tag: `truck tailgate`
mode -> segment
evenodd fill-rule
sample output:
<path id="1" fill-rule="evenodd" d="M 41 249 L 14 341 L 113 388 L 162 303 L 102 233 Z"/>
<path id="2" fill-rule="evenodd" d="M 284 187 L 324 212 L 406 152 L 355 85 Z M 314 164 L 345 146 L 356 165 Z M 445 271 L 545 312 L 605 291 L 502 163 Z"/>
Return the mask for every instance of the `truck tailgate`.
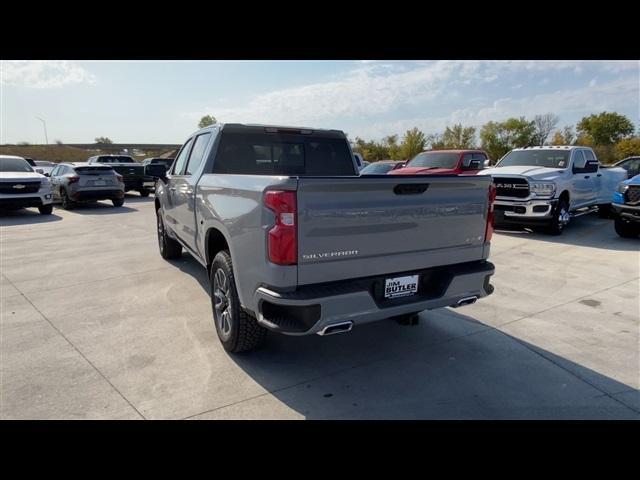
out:
<path id="1" fill-rule="evenodd" d="M 297 191 L 298 213 L 298 284 L 303 285 L 414 270 L 484 259 L 488 254 L 484 241 L 487 217 L 490 177 L 476 176 L 383 176 L 377 177 L 365 177 L 299 178 Z"/>

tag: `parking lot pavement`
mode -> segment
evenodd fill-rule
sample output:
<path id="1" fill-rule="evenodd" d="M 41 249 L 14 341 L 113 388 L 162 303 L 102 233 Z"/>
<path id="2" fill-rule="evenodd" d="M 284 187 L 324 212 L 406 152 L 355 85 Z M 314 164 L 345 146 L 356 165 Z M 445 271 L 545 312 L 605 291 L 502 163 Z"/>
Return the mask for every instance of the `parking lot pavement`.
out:
<path id="1" fill-rule="evenodd" d="M 510 418 L 601 418 L 640 419 L 640 372 L 639 341 L 640 241 L 618 238 L 610 221 L 587 216 L 575 220 L 560 238 L 525 232 L 497 232 L 493 239 L 491 260 L 496 264 L 495 293 L 471 306 L 422 313 L 419 326 L 401 326 L 390 320 L 362 326 L 345 335 L 294 338 L 270 335 L 263 349 L 248 355 L 229 355 L 220 347 L 212 321 L 206 271 L 186 253 L 178 261 L 164 262 L 157 252 L 153 199 L 128 194 L 124 209 L 111 208 L 110 203 L 42 216 L 31 210 L 0 215 L 0 309 L 0 418 L 341 418 L 495 419 Z"/>

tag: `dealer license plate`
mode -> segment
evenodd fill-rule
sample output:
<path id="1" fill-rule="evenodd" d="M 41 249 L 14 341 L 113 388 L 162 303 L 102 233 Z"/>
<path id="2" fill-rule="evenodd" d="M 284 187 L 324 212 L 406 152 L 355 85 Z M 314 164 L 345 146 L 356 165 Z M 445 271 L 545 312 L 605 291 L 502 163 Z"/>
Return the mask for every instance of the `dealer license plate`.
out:
<path id="1" fill-rule="evenodd" d="M 412 276 L 407 276 L 385 279 L 385 283 L 384 298 L 394 298 L 413 295 L 418 291 L 418 275 L 410 275 Z"/>

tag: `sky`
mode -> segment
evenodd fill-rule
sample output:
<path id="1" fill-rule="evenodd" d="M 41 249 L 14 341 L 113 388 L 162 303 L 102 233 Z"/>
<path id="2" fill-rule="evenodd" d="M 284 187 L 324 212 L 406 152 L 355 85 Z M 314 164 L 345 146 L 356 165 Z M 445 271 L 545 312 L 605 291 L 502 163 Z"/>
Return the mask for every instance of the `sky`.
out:
<path id="1" fill-rule="evenodd" d="M 442 132 L 446 126 L 457 123 L 479 127 L 488 121 L 553 112 L 560 117 L 559 126 L 575 125 L 583 116 L 607 110 L 625 114 L 640 129 L 640 61 L 360 61 L 0 61 L 0 143 L 45 143 L 44 129 L 39 117 L 45 120 L 50 144 L 57 140 L 67 143 L 92 143 L 97 136 L 107 136 L 115 142 L 180 144 L 196 129 L 201 116 L 211 114 L 220 122 L 259 123 L 341 129 L 351 138 L 378 139 L 417 127 L 427 134 Z"/>

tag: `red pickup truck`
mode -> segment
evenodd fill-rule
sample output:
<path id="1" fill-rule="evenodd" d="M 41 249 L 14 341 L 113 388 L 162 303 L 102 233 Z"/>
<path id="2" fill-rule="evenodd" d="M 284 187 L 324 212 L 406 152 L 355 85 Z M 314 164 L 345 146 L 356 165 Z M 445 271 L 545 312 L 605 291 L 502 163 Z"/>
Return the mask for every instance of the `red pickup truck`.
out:
<path id="1" fill-rule="evenodd" d="M 394 175 L 439 174 L 475 174 L 484 169 L 485 162 L 488 158 L 487 154 L 481 150 L 432 150 L 421 152 L 412 159 L 402 168 L 391 171 L 387 174 Z"/>

